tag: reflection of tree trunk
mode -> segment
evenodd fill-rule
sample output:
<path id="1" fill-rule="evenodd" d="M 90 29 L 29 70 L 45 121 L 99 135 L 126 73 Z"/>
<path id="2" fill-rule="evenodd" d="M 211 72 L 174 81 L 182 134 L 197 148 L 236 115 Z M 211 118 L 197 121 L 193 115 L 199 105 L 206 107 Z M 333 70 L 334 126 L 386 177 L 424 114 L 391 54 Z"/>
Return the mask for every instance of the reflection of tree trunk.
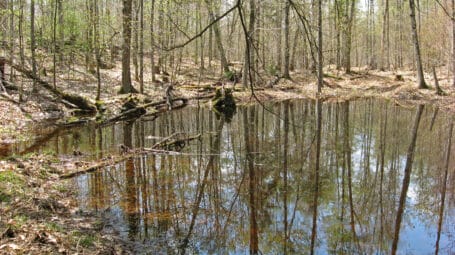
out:
<path id="1" fill-rule="evenodd" d="M 249 214 L 250 223 L 250 245 L 249 250 L 250 254 L 259 254 L 258 242 L 258 238 L 257 213 L 256 203 L 255 199 L 256 179 L 254 165 L 254 155 L 253 153 L 254 141 L 251 140 L 254 136 L 254 128 L 250 126 L 254 123 L 254 115 L 255 117 L 254 107 L 252 107 L 249 116 L 245 107 L 243 113 L 244 135 L 246 153 L 247 165 L 249 180 L 249 198 L 250 216 Z"/>
<path id="2" fill-rule="evenodd" d="M 444 210 L 445 204 L 445 200 L 447 187 L 448 175 L 449 165 L 450 161 L 451 149 L 452 136 L 454 124 L 453 119 L 452 121 L 449 130 L 449 135 L 447 153 L 446 160 L 444 168 L 444 174 L 443 185 L 441 193 L 441 205 L 439 209 L 439 216 L 438 227 L 437 238 L 435 248 L 435 255 L 438 255 L 439 251 L 439 244 L 442 227 Z"/>
<path id="3" fill-rule="evenodd" d="M 379 164 L 380 172 L 379 195 L 380 218 L 380 240 L 379 238 L 380 247 L 382 247 L 384 231 L 384 224 L 385 224 L 384 220 L 383 189 L 384 178 L 385 162 L 386 143 L 387 125 L 387 118 L 388 116 L 387 111 L 388 109 L 386 105 L 384 111 L 385 111 L 381 125 L 380 134 L 380 142 L 379 146 L 380 150 L 380 157 Z"/>
<path id="4" fill-rule="evenodd" d="M 411 142 L 408 148 L 404 175 L 402 188 L 399 203 L 395 225 L 394 240 L 393 238 L 392 250 L 391 254 L 394 255 L 396 254 L 398 245 L 400 229 L 402 218 L 403 212 L 404 212 L 407 193 L 410 181 L 410 178 L 414 156 L 418 129 L 421 117 L 425 105 L 420 105 L 416 114 L 414 125 L 412 131 L 412 135 Z"/>
<path id="5" fill-rule="evenodd" d="M 289 101 L 284 101 L 284 137 L 283 160 L 283 192 L 284 214 L 284 254 L 287 254 L 288 238 L 288 196 L 288 150 L 289 122 Z"/>
<path id="6" fill-rule="evenodd" d="M 320 164 L 320 156 L 321 138 L 321 134 L 322 126 L 321 128 L 322 120 L 322 102 L 319 100 L 317 100 L 317 119 L 316 142 L 316 155 L 314 183 L 314 187 L 313 208 L 313 219 L 311 239 L 311 247 L 310 245 L 311 254 L 314 254 L 314 250 L 317 233 L 317 225 L 318 209 L 319 187 Z"/>
<path id="7" fill-rule="evenodd" d="M 125 194 L 126 196 L 126 209 L 127 219 L 129 227 L 129 238 L 132 239 L 136 236 L 138 232 L 139 218 L 137 214 L 138 210 L 137 201 L 138 203 L 137 194 L 137 189 L 135 181 L 135 174 L 134 157 L 125 162 L 126 190 Z M 127 122 L 123 128 L 123 139 L 124 145 L 128 148 L 132 148 L 132 134 L 133 122 Z"/>
<path id="8" fill-rule="evenodd" d="M 219 147 L 222 139 L 221 134 L 222 136 L 222 131 L 225 121 L 222 117 L 218 124 L 216 131 L 216 137 L 214 143 L 210 147 L 210 157 L 204 172 L 203 178 L 197 191 L 197 196 L 192 211 L 192 215 L 190 225 L 187 234 L 183 240 L 181 245 L 179 248 L 179 254 L 185 254 L 185 250 L 188 246 L 189 240 L 193 231 L 199 211 L 201 202 L 204 194 L 205 186 L 207 185 L 209 173 L 213 171 L 214 166 L 216 158 L 217 158 L 216 151 Z"/>
<path id="9" fill-rule="evenodd" d="M 352 155 L 351 148 L 350 139 L 349 112 L 350 102 L 346 102 L 344 106 L 344 132 L 345 130 L 344 136 L 345 166 L 346 166 L 348 182 L 348 195 L 350 211 L 350 224 L 352 233 L 355 240 L 356 238 L 355 224 L 354 217 L 355 213 L 353 204 L 352 183 L 352 170 L 351 153 Z"/>

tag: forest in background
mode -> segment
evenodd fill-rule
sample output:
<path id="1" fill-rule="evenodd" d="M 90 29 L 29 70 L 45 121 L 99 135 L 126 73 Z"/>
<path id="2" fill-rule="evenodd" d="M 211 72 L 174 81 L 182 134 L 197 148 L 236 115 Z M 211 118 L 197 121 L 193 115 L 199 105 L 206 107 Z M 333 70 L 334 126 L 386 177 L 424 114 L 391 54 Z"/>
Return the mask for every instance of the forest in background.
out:
<path id="1" fill-rule="evenodd" d="M 169 73 L 171 81 L 179 72 L 184 60 L 192 60 L 192 64 L 204 73 L 213 73 L 230 78 L 243 71 L 243 83 L 265 84 L 262 73 L 290 78 L 293 70 L 312 70 L 315 74 L 320 57 L 323 66 L 350 73 L 352 66 L 383 70 L 414 70 L 418 68 L 411 26 L 410 10 L 414 9 L 416 34 L 420 40 L 420 51 L 423 69 L 428 72 L 434 67 L 444 70 L 448 74 L 454 74 L 455 24 L 454 17 L 455 9 L 453 0 L 366 0 L 256 1 L 218 1 L 200 0 L 196 1 L 144 0 L 83 0 L 11 0 L 0 3 L 2 55 L 12 63 L 20 64 L 39 76 L 50 75 L 56 87 L 56 73 L 64 73 L 77 64 L 85 66 L 86 72 L 94 74 L 101 81 L 99 69 L 113 68 L 116 60 L 122 60 L 122 92 L 133 92 L 131 79 L 137 82 L 135 90 L 143 91 L 144 86 L 150 86 L 160 72 Z M 15 72 L 12 68 L 9 79 L 14 82 Z"/>

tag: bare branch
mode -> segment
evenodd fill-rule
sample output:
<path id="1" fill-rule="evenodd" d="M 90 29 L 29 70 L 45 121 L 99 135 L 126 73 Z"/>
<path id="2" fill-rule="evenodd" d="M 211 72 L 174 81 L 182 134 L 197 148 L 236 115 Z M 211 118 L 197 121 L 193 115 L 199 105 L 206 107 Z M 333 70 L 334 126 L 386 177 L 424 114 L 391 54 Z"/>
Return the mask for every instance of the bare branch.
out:
<path id="1" fill-rule="evenodd" d="M 228 10 L 223 14 L 215 19 L 211 22 L 202 30 L 197 34 L 183 43 L 179 44 L 173 46 L 168 48 L 164 48 L 164 50 L 169 51 L 176 50 L 174 49 L 182 48 L 194 41 L 196 39 L 200 37 L 206 32 L 210 29 L 209 28 L 221 20 L 235 10 L 240 6 L 240 0 L 238 0 L 235 5 Z"/>

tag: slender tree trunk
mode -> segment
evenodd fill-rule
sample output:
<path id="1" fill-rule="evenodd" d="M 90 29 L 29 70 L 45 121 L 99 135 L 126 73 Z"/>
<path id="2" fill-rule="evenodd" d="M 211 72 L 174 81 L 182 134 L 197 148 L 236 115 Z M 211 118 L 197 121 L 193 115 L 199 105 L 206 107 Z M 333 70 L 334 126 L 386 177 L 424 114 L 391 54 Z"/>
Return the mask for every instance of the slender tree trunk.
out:
<path id="1" fill-rule="evenodd" d="M 30 0 L 30 23 L 31 21 L 30 28 L 30 33 L 31 47 L 32 67 L 32 75 L 37 76 L 36 52 L 35 30 L 35 0 Z M 36 93 L 38 89 L 36 83 L 36 82 L 33 78 L 33 92 Z"/>
<path id="2" fill-rule="evenodd" d="M 323 81 L 323 51 L 322 47 L 323 47 L 322 18 L 322 0 L 318 0 L 318 93 L 322 93 Z"/>
<path id="3" fill-rule="evenodd" d="M 383 21 L 382 33 L 381 44 L 381 64 L 380 69 L 383 70 L 388 70 L 390 66 L 389 59 L 389 0 L 385 0 L 384 6 Z"/>
<path id="4" fill-rule="evenodd" d="M 428 86 L 425 81 L 424 77 L 423 68 L 421 60 L 420 46 L 419 43 L 415 13 L 415 4 L 414 0 L 409 0 L 410 9 L 411 27 L 412 38 L 414 47 L 416 65 L 417 67 L 417 78 L 418 88 L 421 89 L 426 89 L 429 87 Z"/>
<path id="5" fill-rule="evenodd" d="M 132 45 L 133 50 L 133 54 L 132 58 L 134 69 L 134 79 L 135 81 L 139 81 L 139 65 L 138 61 L 139 49 L 139 30 L 138 26 L 139 22 L 139 14 L 140 10 L 139 3 L 140 0 L 135 0 L 134 3 L 134 11 L 133 15 L 134 17 L 134 22 L 132 23 L 133 41 L 133 47 Z"/>
<path id="6" fill-rule="evenodd" d="M 132 0 L 123 0 L 123 7 L 122 11 L 123 17 L 123 33 L 122 56 L 122 86 L 119 92 L 121 94 L 129 93 L 133 93 L 137 92 L 132 85 L 131 76 L 130 64 L 131 42 L 131 32 L 132 10 Z"/>
<path id="7" fill-rule="evenodd" d="M 140 93 L 144 94 L 144 12 L 143 8 L 144 4 L 144 0 L 139 0 L 140 2 L 140 7 L 139 5 L 140 11 L 140 23 L 139 38 L 140 36 L 139 55 L 140 59 L 139 60 L 139 75 L 140 89 Z"/>
<path id="8" fill-rule="evenodd" d="M 282 5 L 281 0 L 277 2 L 278 8 L 278 12 L 277 10 L 278 16 L 276 17 L 278 32 L 278 37 L 276 43 L 276 48 L 277 60 L 276 65 L 279 69 L 282 65 L 282 10 Z"/>
<path id="9" fill-rule="evenodd" d="M 19 45 L 20 57 L 20 61 L 21 65 L 24 65 L 25 63 L 25 56 L 24 47 L 23 43 L 24 43 L 23 37 L 24 37 L 23 33 L 24 13 L 24 0 L 19 0 L 20 11 L 19 16 L 18 30 L 19 36 Z M 19 101 L 22 102 L 23 100 L 23 87 L 24 83 L 22 81 L 21 84 L 19 88 Z"/>
<path id="10" fill-rule="evenodd" d="M 59 46 L 59 61 L 63 61 L 64 49 L 64 42 L 65 38 L 64 29 L 64 15 L 63 0 L 58 0 L 57 5 L 58 3 L 58 13 L 59 33 L 59 38 L 58 42 Z"/>
<path id="11" fill-rule="evenodd" d="M 410 182 L 410 180 L 415 151 L 417 136 L 418 129 L 421 117 L 425 105 L 420 105 L 416 114 L 412 131 L 412 135 L 411 142 L 408 148 L 406 161 L 402 188 L 399 203 L 395 224 L 394 237 L 392 245 L 392 249 L 391 254 L 394 255 L 397 253 L 399 238 L 400 229 L 405 206 L 407 193 Z"/>
<path id="12" fill-rule="evenodd" d="M 215 36 L 215 39 L 221 63 L 221 67 L 224 73 L 230 72 L 229 68 L 228 63 L 223 45 L 222 38 L 221 30 L 220 29 L 219 22 L 218 22 L 214 24 L 212 28 Z M 218 15 L 218 11 L 215 13 L 213 9 L 212 1 L 209 0 L 205 0 L 206 5 L 208 10 L 211 22 L 213 22 L 213 20 L 215 20 Z M 216 10 L 219 10 L 217 6 Z"/>
<path id="13" fill-rule="evenodd" d="M 282 71 L 283 69 L 283 78 L 290 79 L 289 67 L 290 63 L 290 26 L 289 22 L 290 8 L 290 2 L 286 0 L 284 11 L 284 41 L 285 45 L 284 52 L 284 65 Z"/>
<path id="14" fill-rule="evenodd" d="M 53 24 L 52 28 L 53 28 L 52 34 L 53 46 L 53 82 L 54 90 L 56 87 L 56 75 L 57 55 L 57 37 L 56 39 L 57 31 L 57 19 L 58 5 L 57 1 L 54 1 L 53 12 Z"/>
<path id="15" fill-rule="evenodd" d="M 335 18 L 336 38 L 336 68 L 337 70 L 341 70 L 341 65 L 342 67 L 341 60 L 341 33 L 342 29 L 341 24 L 341 5 L 339 1 L 337 0 L 333 0 L 335 1 L 334 6 L 335 4 Z"/>
<path id="16" fill-rule="evenodd" d="M 350 73 L 351 71 L 351 58 L 352 36 L 352 30 L 355 12 L 356 4 L 356 0 L 349 0 L 351 1 L 346 1 L 345 6 L 346 10 L 345 11 L 345 15 L 344 19 L 345 19 L 344 48 L 344 65 L 346 73 Z"/>
<path id="17" fill-rule="evenodd" d="M 14 1 L 12 0 L 9 1 L 10 13 L 10 60 L 12 64 L 14 62 L 14 58 L 15 40 L 15 23 L 14 16 L 15 18 L 14 9 Z M 14 78 L 14 70 L 12 67 L 10 70 L 10 81 L 13 82 Z"/>
<path id="18" fill-rule="evenodd" d="M 455 87 L 455 0 L 452 0 L 452 31 L 452 59 L 453 57 L 452 63 L 453 87 Z"/>
<path id="19" fill-rule="evenodd" d="M 155 59 L 155 35 L 154 37 L 155 29 L 155 21 L 154 23 L 155 15 L 155 0 L 153 0 L 151 1 L 150 20 L 150 27 L 151 47 L 151 70 L 152 80 L 153 82 L 156 81 Z"/>
<path id="20" fill-rule="evenodd" d="M 299 43 L 299 39 L 298 41 L 300 31 L 298 26 L 297 28 L 294 35 L 293 42 L 292 52 L 290 60 L 290 71 L 294 71 L 296 67 L 296 54 Z"/>
<path id="21" fill-rule="evenodd" d="M 93 0 L 94 18 L 93 26 L 94 34 L 95 53 L 96 63 L 96 69 L 97 85 L 97 89 L 96 100 L 100 100 L 101 94 L 101 77 L 100 72 L 101 56 L 100 52 L 99 31 L 99 17 L 98 0 Z"/>
<path id="22" fill-rule="evenodd" d="M 256 7 L 255 0 L 250 0 L 249 3 L 250 10 L 249 21 L 249 25 L 247 33 L 248 35 L 246 39 L 245 37 L 246 43 L 244 59 L 245 57 L 243 79 L 243 87 L 247 87 L 249 81 L 251 82 L 250 87 L 254 86 L 255 81 L 255 77 L 254 72 L 252 65 L 254 64 L 254 55 L 253 40 L 255 24 L 255 11 Z"/>

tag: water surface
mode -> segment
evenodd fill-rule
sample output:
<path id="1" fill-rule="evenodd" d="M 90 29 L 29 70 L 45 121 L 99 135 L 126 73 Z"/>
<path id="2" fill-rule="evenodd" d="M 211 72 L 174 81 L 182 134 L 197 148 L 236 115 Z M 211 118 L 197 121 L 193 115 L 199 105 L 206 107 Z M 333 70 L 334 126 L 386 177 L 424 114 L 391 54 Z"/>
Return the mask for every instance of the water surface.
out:
<path id="1" fill-rule="evenodd" d="M 415 122 L 417 108 L 407 109 L 397 106 L 391 102 L 371 99 L 341 103 L 324 103 L 319 105 L 313 101 L 291 101 L 269 104 L 267 109 L 257 105 L 239 108 L 230 124 L 206 108 L 188 108 L 161 116 L 153 121 L 137 121 L 133 123 L 123 123 L 99 129 L 87 127 L 62 133 L 50 140 L 41 150 L 50 150 L 69 155 L 76 149 L 93 158 L 102 158 L 118 152 L 120 144 L 133 148 L 150 147 L 162 138 L 177 132 L 202 135 L 201 139 L 187 144 L 180 152 L 141 156 L 97 172 L 75 178 L 81 207 L 103 213 L 109 225 L 126 240 L 134 241 L 138 253 L 157 254 L 244 254 L 251 253 L 274 254 L 309 254 L 312 248 L 316 254 L 390 254 L 406 162 Z M 417 130 L 417 138 L 410 182 L 399 235 L 398 254 L 434 254 L 438 231 L 438 221 L 442 218 L 439 246 L 439 254 L 451 254 L 455 252 L 455 185 L 455 148 L 447 155 L 451 116 L 430 107 L 425 107 Z M 444 211 L 440 213 L 442 192 L 445 193 Z M 449 159 L 447 177 L 445 174 L 447 159 Z"/>

